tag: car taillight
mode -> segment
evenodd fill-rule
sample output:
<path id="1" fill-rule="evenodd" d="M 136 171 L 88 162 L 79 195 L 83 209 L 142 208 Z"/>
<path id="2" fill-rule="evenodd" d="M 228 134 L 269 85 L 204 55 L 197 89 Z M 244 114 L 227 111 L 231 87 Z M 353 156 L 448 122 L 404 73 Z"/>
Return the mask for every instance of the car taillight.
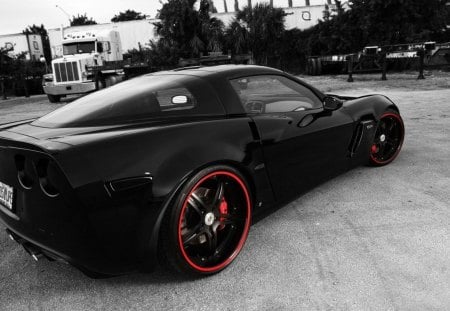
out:
<path id="1" fill-rule="evenodd" d="M 41 159 L 36 163 L 36 168 L 39 180 L 40 185 L 42 190 L 47 196 L 51 197 L 55 197 L 59 195 L 59 192 L 55 184 L 55 180 L 57 180 L 57 171 L 55 165 L 47 159 Z"/>
<path id="2" fill-rule="evenodd" d="M 16 155 L 15 158 L 15 162 L 17 171 L 17 175 L 19 183 L 24 189 L 31 189 L 33 185 L 34 181 L 32 176 L 33 174 L 32 162 L 26 160 L 25 156 L 21 155 Z"/>

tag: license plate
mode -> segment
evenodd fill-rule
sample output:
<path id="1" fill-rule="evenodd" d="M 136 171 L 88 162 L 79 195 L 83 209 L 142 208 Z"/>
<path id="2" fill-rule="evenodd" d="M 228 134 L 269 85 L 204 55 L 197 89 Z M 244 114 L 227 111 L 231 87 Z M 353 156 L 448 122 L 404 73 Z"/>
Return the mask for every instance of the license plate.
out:
<path id="1" fill-rule="evenodd" d="M 13 187 L 12 187 L 1 182 L 0 183 L 0 204 L 11 210 L 13 209 L 13 197 L 14 191 Z"/>

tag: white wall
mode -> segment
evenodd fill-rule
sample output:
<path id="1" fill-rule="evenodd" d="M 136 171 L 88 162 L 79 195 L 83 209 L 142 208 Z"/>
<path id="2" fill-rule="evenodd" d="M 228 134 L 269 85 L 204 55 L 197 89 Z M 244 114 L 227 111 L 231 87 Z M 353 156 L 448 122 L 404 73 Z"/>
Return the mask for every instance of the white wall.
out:
<path id="1" fill-rule="evenodd" d="M 286 13 L 288 14 L 285 18 L 285 26 L 288 30 L 293 28 L 304 29 L 311 27 L 317 24 L 318 20 L 323 19 L 323 13 L 325 6 L 321 5 L 319 6 L 308 6 L 288 8 L 283 8 Z M 234 17 L 235 12 L 230 12 L 228 13 L 222 13 L 210 14 L 213 16 L 223 21 L 226 26 L 231 22 Z"/>

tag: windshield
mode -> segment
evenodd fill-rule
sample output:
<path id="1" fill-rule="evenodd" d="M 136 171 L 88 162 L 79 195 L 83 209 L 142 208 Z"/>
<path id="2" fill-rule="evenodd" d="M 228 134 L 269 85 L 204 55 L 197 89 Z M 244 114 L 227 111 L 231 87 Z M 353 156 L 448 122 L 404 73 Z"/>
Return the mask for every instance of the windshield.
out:
<path id="1" fill-rule="evenodd" d="M 95 42 L 79 42 L 77 43 L 72 43 L 64 44 L 63 47 L 63 54 L 65 55 L 69 55 L 86 53 L 90 53 L 95 51 Z"/>
<path id="2" fill-rule="evenodd" d="M 148 75 L 126 81 L 106 89 L 84 96 L 65 106 L 40 118 L 33 123 L 38 126 L 51 127 L 66 127 L 89 126 L 116 124 L 157 117 L 161 116 L 174 115 L 179 116 L 196 111 L 197 100 L 188 88 L 186 81 L 186 76 L 172 75 L 164 75 L 154 76 Z M 175 99 L 183 99 L 183 101 L 174 100 Z"/>

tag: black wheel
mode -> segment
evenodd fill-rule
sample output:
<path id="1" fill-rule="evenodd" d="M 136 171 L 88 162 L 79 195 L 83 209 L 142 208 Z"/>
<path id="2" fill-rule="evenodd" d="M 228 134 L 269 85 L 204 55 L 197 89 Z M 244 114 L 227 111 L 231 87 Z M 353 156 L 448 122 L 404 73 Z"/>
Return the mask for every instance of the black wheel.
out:
<path id="1" fill-rule="evenodd" d="M 383 114 L 379 120 L 373 143 L 372 142 L 370 153 L 370 164 L 376 166 L 382 166 L 390 163 L 396 158 L 400 151 L 403 143 L 405 130 L 403 120 L 397 112 L 389 110 Z"/>
<path id="2" fill-rule="evenodd" d="M 52 103 L 56 103 L 60 102 L 61 96 L 59 95 L 55 95 L 47 94 L 48 100 Z"/>
<path id="3" fill-rule="evenodd" d="M 96 90 L 100 90 L 106 88 L 106 81 L 102 74 L 99 74 L 96 76 L 95 83 Z"/>
<path id="4" fill-rule="evenodd" d="M 216 273 L 227 267 L 237 256 L 241 250 L 247 238 L 251 221 L 251 197 L 245 180 L 237 170 L 227 166 L 214 166 L 201 171 L 190 180 L 179 194 L 171 211 L 166 214 L 161 231 L 161 252 L 163 263 L 180 272 L 197 275 L 206 275 Z"/>

